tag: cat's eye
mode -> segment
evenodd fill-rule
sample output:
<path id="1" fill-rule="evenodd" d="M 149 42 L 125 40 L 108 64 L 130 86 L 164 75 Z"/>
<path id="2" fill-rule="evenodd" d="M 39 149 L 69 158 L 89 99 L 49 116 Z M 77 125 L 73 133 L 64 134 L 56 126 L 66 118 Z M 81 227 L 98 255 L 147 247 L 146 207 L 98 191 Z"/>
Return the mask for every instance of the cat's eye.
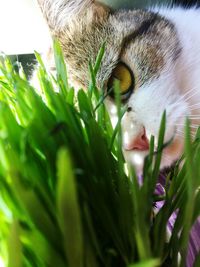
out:
<path id="1" fill-rule="evenodd" d="M 134 88 L 134 84 L 135 84 L 133 72 L 131 70 L 125 63 L 121 62 L 119 62 L 115 69 L 114 69 L 110 78 L 108 81 L 107 86 L 107 90 L 111 92 L 110 93 L 109 95 L 113 98 L 114 98 L 114 85 L 116 79 L 119 83 L 121 99 L 122 101 L 126 101 L 130 96 Z"/>

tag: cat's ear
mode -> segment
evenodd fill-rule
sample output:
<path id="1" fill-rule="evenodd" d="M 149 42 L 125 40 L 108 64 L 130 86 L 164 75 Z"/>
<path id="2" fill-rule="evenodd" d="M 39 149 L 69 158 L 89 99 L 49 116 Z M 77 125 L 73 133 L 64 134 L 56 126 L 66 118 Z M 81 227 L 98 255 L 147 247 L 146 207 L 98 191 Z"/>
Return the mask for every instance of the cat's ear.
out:
<path id="1" fill-rule="evenodd" d="M 81 18 L 86 16 L 88 21 L 101 20 L 106 16 L 107 16 L 109 12 L 109 8 L 104 5 L 97 2 L 98 1 L 90 0 L 38 0 L 38 2 L 43 14 L 44 15 L 51 30 L 56 31 L 62 31 L 65 27 L 74 22 L 78 22 Z"/>

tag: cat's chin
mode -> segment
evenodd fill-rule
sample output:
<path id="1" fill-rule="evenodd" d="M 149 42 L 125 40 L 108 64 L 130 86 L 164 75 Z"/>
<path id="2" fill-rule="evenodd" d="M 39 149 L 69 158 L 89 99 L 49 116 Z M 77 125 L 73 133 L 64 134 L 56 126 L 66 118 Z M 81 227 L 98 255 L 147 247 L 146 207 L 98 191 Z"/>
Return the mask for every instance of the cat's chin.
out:
<path id="1" fill-rule="evenodd" d="M 138 175 L 141 175 L 143 170 L 144 161 L 146 156 L 148 156 L 148 151 L 143 151 L 135 150 L 125 151 L 125 150 L 123 151 L 126 162 L 131 165 L 134 166 L 135 170 Z"/>
<path id="2" fill-rule="evenodd" d="M 183 150 L 184 144 L 183 139 L 176 137 L 172 142 L 171 144 L 170 144 L 163 150 L 161 163 L 160 166 L 160 170 L 171 167 L 174 163 L 176 161 L 180 158 L 183 152 Z M 143 172 L 143 168 L 145 159 L 149 152 L 147 151 L 131 150 L 133 151 L 124 151 L 124 156 L 127 163 L 130 164 L 135 167 L 135 170 L 138 175 L 141 175 Z"/>

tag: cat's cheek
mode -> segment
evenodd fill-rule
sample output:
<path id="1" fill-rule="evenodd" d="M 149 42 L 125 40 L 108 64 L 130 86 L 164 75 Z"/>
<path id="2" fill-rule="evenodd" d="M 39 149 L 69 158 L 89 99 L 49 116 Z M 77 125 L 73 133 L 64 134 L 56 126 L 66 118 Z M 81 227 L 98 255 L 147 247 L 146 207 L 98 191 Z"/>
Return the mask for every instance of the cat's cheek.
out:
<path id="1" fill-rule="evenodd" d="M 164 149 L 161 164 L 161 169 L 166 168 L 164 167 L 169 167 L 176 161 L 180 158 L 183 153 L 184 147 L 184 139 L 180 137 L 176 137 L 174 141 L 167 147 Z"/>

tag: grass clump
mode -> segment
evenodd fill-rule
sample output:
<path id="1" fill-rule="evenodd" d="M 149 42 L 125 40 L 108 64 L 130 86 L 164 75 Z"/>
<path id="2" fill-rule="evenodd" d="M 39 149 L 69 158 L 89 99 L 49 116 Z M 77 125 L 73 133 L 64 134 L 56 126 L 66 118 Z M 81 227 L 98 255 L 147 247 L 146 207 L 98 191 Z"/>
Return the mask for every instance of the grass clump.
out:
<path id="1" fill-rule="evenodd" d="M 200 192 L 197 190 L 200 184 L 200 159 L 199 132 L 194 143 L 190 141 L 189 124 L 186 125 L 185 152 L 185 163 L 179 172 L 178 166 L 166 179 L 166 183 L 162 184 L 162 193 L 154 195 L 158 181 L 160 160 L 161 160 L 166 117 L 164 113 L 161 124 L 158 152 L 153 162 L 154 139 L 151 139 L 150 153 L 145 162 L 143 184 L 139 185 L 138 180 L 132 168 L 126 171 L 120 143 L 120 119 L 125 111 L 118 105 L 119 122 L 116 129 L 112 128 L 108 114 L 103 104 L 104 94 L 97 90 L 95 79 L 103 54 L 104 47 L 100 51 L 95 65 L 90 64 L 91 83 L 87 92 L 80 90 L 75 96 L 74 89 L 70 87 L 67 81 L 66 69 L 59 44 L 54 42 L 57 77 L 52 77 L 47 72 L 39 54 L 36 54 L 39 63 L 38 74 L 41 90 L 38 94 L 22 74 L 17 74 L 7 58 L 1 66 L 0 89 L 0 219 L 1 226 L 0 241 L 0 255 L 8 267 L 102 267 L 134 267 L 185 266 L 188 245 L 189 233 L 200 212 Z M 176 219 L 167 243 L 167 231 L 171 217 Z M 154 208 L 162 200 L 162 206 L 157 213 L 152 216 Z"/>

